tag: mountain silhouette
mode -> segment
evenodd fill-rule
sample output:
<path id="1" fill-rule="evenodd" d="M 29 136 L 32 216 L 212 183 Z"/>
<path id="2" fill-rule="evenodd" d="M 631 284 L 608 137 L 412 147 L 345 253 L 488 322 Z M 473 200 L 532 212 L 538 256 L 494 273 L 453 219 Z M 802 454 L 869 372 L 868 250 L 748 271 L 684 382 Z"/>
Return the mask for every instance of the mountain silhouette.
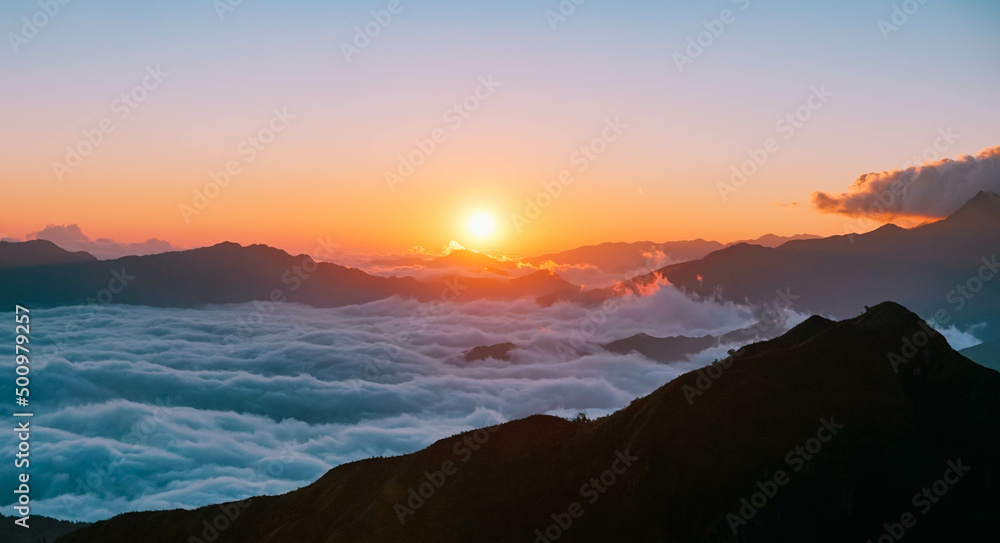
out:
<path id="1" fill-rule="evenodd" d="M 731 331 L 719 336 L 708 335 L 697 337 L 680 336 L 656 337 L 641 333 L 603 345 L 607 351 L 619 354 L 634 352 L 657 362 L 668 363 L 686 360 L 689 355 L 696 354 L 716 345 L 728 345 L 741 346 L 752 341 L 772 338 L 786 330 L 784 321 L 778 322 L 759 321 L 751 326 Z"/>
<path id="2" fill-rule="evenodd" d="M 735 241 L 726 245 L 734 245 L 744 243 L 769 247 L 777 247 L 789 241 L 812 239 L 820 239 L 820 236 L 809 234 L 798 234 L 790 236 L 779 236 L 769 233 L 755 239 Z"/>
<path id="3" fill-rule="evenodd" d="M 478 346 L 463 353 L 465 361 L 470 362 L 484 360 L 488 358 L 492 358 L 496 360 L 507 361 L 510 359 L 509 352 L 517 346 L 510 342 L 485 346 Z"/>
<path id="4" fill-rule="evenodd" d="M 0 271 L 0 301 L 31 306 L 48 306 L 91 303 L 109 303 L 136 304 L 158 307 L 182 307 L 276 299 L 322 306 L 334 306 L 366 302 L 397 294 L 416 295 L 421 287 L 414 279 L 375 277 L 362 271 L 327 263 L 317 263 L 305 255 L 293 256 L 283 251 L 262 245 L 243 246 L 227 242 L 210 247 L 144 256 L 131 256 L 110 260 L 34 267 Z"/>
<path id="5" fill-rule="evenodd" d="M 557 264 L 582 266 L 586 265 L 593 266 L 607 273 L 626 273 L 655 266 L 658 258 L 667 258 L 673 262 L 685 261 L 699 258 L 725 246 L 719 242 L 698 239 L 687 241 L 675 241 L 660 243 L 646 241 L 630 243 L 622 242 L 609 242 L 596 245 L 583 246 L 565 251 L 526 258 L 526 262 L 539 266 L 551 261 Z"/>
<path id="6" fill-rule="evenodd" d="M 59 520 L 33 514 L 29 517 L 27 529 L 13 523 L 20 517 L 10 517 L 0 514 L 0 540 L 4 543 L 41 543 L 52 542 L 58 537 L 72 532 L 88 525 L 87 523 L 82 523 Z"/>
<path id="7" fill-rule="evenodd" d="M 1000 339 L 1000 268 L 1000 196 L 982 191 L 948 218 L 909 230 L 890 224 L 864 234 L 791 241 L 774 248 L 742 244 L 716 251 L 698 260 L 668 266 L 657 271 L 673 284 L 698 297 L 718 297 L 730 301 L 764 304 L 774 299 L 776 290 L 787 291 L 797 298 L 791 308 L 799 312 L 824 314 L 840 318 L 856 315 L 861 308 L 887 298 L 895 300 L 930 318 L 938 314 L 946 317 L 937 324 L 965 329 L 983 322 L 988 325 L 981 332 L 985 339 Z"/>
<path id="8" fill-rule="evenodd" d="M 313 484 L 283 495 L 187 510 L 127 513 L 76 531 L 58 540 L 62 543 L 211 541 L 221 543 L 353 541 L 464 542 L 624 542 L 691 541 L 752 542 L 877 540 L 889 531 L 905 534 L 906 541 L 999 541 L 996 513 L 1000 497 L 1000 374 L 963 358 L 907 308 L 887 301 L 852 319 L 836 322 L 815 315 L 778 338 L 746 346 L 708 367 L 681 376 L 612 415 L 588 422 L 538 415 L 443 439 L 414 454 L 358 461 L 336 467 Z"/>
<path id="9" fill-rule="evenodd" d="M 506 270 L 514 266 L 513 262 L 502 261 L 486 255 L 463 249 L 453 251 L 446 255 L 435 259 L 425 264 L 429 268 L 455 268 L 473 272 L 486 272 L 507 275 Z"/>
<path id="10" fill-rule="evenodd" d="M 481 298 L 510 299 L 526 296 L 536 297 L 571 288 L 571 284 L 545 270 L 513 279 L 500 277 L 446 278 L 422 282 L 410 277 L 383 277 L 335 264 L 315 261 L 307 255 L 291 255 L 281 250 L 263 245 L 244 246 L 227 242 L 204 248 L 99 261 L 72 252 L 61 255 L 71 261 L 0 270 L 0 302 L 36 307 L 94 303 L 136 304 L 157 307 L 195 307 L 204 305 L 274 300 L 301 303 L 318 307 L 332 307 L 364 303 L 396 295 L 425 301 Z M 16 243 L 4 248 L 7 254 L 62 254 L 42 245 L 47 252 L 31 251 Z M 27 258 L 12 258 L 10 262 L 27 262 Z"/>
<path id="11" fill-rule="evenodd" d="M 23 242 L 14 242 L 0 241 L 0 269 L 21 268 L 59 264 L 97 261 L 96 257 L 84 251 L 74 252 L 67 251 L 47 240 L 31 240 Z"/>
<path id="12" fill-rule="evenodd" d="M 660 362 L 667 363 L 685 360 L 687 355 L 695 354 L 718 344 L 718 338 L 708 335 L 697 337 L 675 336 L 660 338 L 641 333 L 603 345 L 607 351 L 619 354 L 626 354 L 630 352 L 636 352 L 649 359 Z"/>
<path id="13" fill-rule="evenodd" d="M 699 259 L 710 253 L 734 244 L 743 243 L 775 247 L 792 240 L 820 238 L 817 235 L 801 234 L 785 237 L 767 234 L 758 238 L 726 244 L 702 239 L 656 243 L 647 241 L 637 242 L 609 242 L 578 247 L 573 249 L 526 258 L 524 261 L 539 266 L 549 262 L 564 265 L 593 266 L 607 273 L 629 273 L 655 266 L 658 259 L 673 262 L 681 262 Z"/>
<path id="14" fill-rule="evenodd" d="M 963 355 L 985 367 L 1000 371 L 1000 341 L 990 341 L 971 347 L 964 349 L 960 351 Z"/>

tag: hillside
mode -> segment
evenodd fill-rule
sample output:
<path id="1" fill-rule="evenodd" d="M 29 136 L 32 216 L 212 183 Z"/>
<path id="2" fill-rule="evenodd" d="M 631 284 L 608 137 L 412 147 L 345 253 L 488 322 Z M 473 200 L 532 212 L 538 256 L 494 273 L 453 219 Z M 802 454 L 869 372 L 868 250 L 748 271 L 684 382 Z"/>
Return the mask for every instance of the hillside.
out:
<path id="1" fill-rule="evenodd" d="M 1000 323 L 996 309 L 1000 304 L 1000 281 L 996 281 L 1000 243 L 1000 196 L 983 192 L 946 219 L 909 230 L 889 225 L 864 234 L 811 240 L 790 241 L 776 248 L 748 245 L 737 245 L 712 253 L 701 259 L 665 267 L 658 272 L 675 285 L 699 297 L 719 297 L 731 301 L 765 304 L 774 299 L 776 291 L 789 292 L 796 297 L 792 308 L 799 312 L 829 315 L 839 318 L 854 316 L 867 305 L 873 305 L 886 298 L 895 300 L 927 318 L 943 314 L 940 324 L 964 329 L 984 322 L 988 326 L 976 336 L 982 339 L 1000 339 Z"/>

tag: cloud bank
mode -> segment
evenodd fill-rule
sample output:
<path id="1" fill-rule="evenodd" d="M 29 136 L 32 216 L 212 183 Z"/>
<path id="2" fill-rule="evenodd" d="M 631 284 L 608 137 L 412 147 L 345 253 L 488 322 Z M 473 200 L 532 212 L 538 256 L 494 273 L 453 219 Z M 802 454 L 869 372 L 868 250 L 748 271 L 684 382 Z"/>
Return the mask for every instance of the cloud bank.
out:
<path id="1" fill-rule="evenodd" d="M 851 185 L 846 193 L 838 195 L 816 192 L 812 193 L 812 204 L 820 211 L 856 217 L 863 216 L 888 220 L 897 216 L 910 217 L 942 218 L 948 216 L 981 191 L 1000 192 L 1000 146 L 985 149 L 974 156 L 967 155 L 954 160 L 948 159 L 900 170 L 864 174 Z"/>
<path id="2" fill-rule="evenodd" d="M 69 251 L 86 251 L 101 260 L 113 259 L 130 255 L 144 255 L 162 253 L 178 249 L 166 241 L 155 238 L 151 238 L 141 243 L 120 243 L 114 240 L 107 238 L 90 239 L 77 224 L 61 225 L 50 224 L 40 231 L 28 234 L 27 239 L 42 239 L 50 241 Z"/>
<path id="3" fill-rule="evenodd" d="M 306 485 L 334 466 L 362 458 L 410 453 L 455 433 L 537 413 L 571 415 L 584 409 L 593 417 L 613 412 L 683 373 L 711 361 L 707 352 L 689 362 L 667 366 L 637 356 L 606 353 L 599 345 L 640 332 L 661 336 L 717 334 L 753 323 L 753 311 L 742 306 L 694 301 L 668 285 L 645 297 L 628 296 L 613 312 L 562 303 L 542 309 L 530 300 L 433 304 L 393 298 L 330 310 L 285 303 L 266 309 L 255 303 L 195 309 L 165 309 L 111 305 L 33 310 L 32 404 L 36 412 L 32 446 L 33 513 L 61 518 L 94 521 L 132 510 L 187 508 L 263 494 L 278 494 Z M 516 343 L 510 361 L 465 362 L 461 353 L 477 345 Z M 17 474 L 12 462 L 0 464 L 1 481 L 13 481 Z M 13 379 L 0 380 L 0 396 L 12 397 Z M 0 440 L 3 457 L 12 457 L 14 440 Z"/>

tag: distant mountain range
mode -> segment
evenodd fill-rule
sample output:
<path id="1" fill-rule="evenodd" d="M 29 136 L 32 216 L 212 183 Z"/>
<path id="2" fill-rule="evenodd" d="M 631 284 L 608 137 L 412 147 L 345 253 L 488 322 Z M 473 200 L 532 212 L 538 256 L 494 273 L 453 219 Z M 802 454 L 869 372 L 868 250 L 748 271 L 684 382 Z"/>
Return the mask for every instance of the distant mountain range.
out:
<path id="1" fill-rule="evenodd" d="M 845 319 L 886 298 L 905 304 L 945 328 L 953 326 L 962 331 L 975 329 L 976 338 L 997 341 L 1000 336 L 1000 196 L 983 191 L 947 218 L 907 230 L 891 224 L 867 233 L 788 241 L 774 248 L 743 243 L 732 245 L 695 260 L 674 264 L 632 278 L 616 286 L 588 290 L 570 289 L 537 299 L 544 306 L 563 300 L 592 306 L 624 292 L 638 292 L 653 281 L 665 279 L 694 297 L 766 306 L 781 298 L 792 309 L 800 313 L 815 313 Z"/>
<path id="2" fill-rule="evenodd" d="M 23 242 L 14 242 L 0 241 L 0 269 L 19 268 L 38 266 L 97 261 L 95 257 L 83 251 L 75 252 L 66 251 L 50 241 L 44 240 L 31 240 Z"/>
<path id="3" fill-rule="evenodd" d="M 421 267 L 442 272 L 438 278 L 385 277 L 330 263 L 317 263 L 307 255 L 293 255 L 265 245 L 242 246 L 229 242 L 192 250 L 100 260 L 84 252 L 68 252 L 48 241 L 36 240 L 24 242 L 0 242 L 0 303 L 15 303 L 37 307 L 94 303 L 138 304 L 159 307 L 185 307 L 277 299 L 322 307 L 332 307 L 369 302 L 395 295 L 423 300 L 443 299 L 514 299 L 527 296 L 544 299 L 558 293 L 578 291 L 577 287 L 547 269 L 511 278 L 519 261 L 498 259 L 468 250 L 456 250 L 436 259 L 401 259 L 380 262 L 384 265 Z M 531 259 L 539 264 L 556 260 L 569 264 L 587 264 L 621 273 L 643 269 L 639 264 L 648 251 L 669 250 L 674 257 L 693 257 L 724 246 L 716 242 L 696 241 L 658 244 L 604 244 Z"/>
<path id="4" fill-rule="evenodd" d="M 25 242 L 0 245 L 0 283 L 0 303 L 38 307 L 94 303 L 136 304 L 157 307 L 182 307 L 270 300 L 297 302 L 318 307 L 332 307 L 369 302 L 395 295 L 423 300 L 511 299 L 542 296 L 574 287 L 552 273 L 544 270 L 512 279 L 501 277 L 448 277 L 438 281 L 421 282 L 411 277 L 383 277 L 330 263 L 318 263 L 306 255 L 293 256 L 281 250 L 262 245 L 244 247 L 234 243 L 224 243 L 200 249 L 99 261 L 83 253 L 68 253 L 47 242 Z M 464 256 L 451 257 L 456 263 Z"/>
<path id="5" fill-rule="evenodd" d="M 945 326 L 956 325 L 961 329 L 986 323 L 980 337 L 1000 340 L 1000 196 L 983 191 L 946 219 L 908 230 L 890 224 L 865 234 L 786 242 L 775 248 L 743 244 L 728 247 L 698 260 L 668 266 L 658 271 L 673 284 L 696 296 L 762 304 L 774 300 L 776 291 L 790 292 L 795 298 L 793 308 L 800 312 L 817 313 L 842 318 L 858 314 L 864 307 L 888 298 L 901 303 Z"/>
<path id="6" fill-rule="evenodd" d="M 626 273 L 649 268 L 656 265 L 657 259 L 665 259 L 669 262 L 681 262 L 694 260 L 733 244 L 746 243 L 775 247 L 788 241 L 800 239 L 814 239 L 820 237 L 806 234 L 784 237 L 768 234 L 756 239 L 741 241 L 728 244 L 700 239 L 685 241 L 675 241 L 656 243 L 647 241 L 627 243 L 621 242 L 613 242 L 580 247 L 570 250 L 522 259 L 537 266 L 550 262 L 562 265 L 590 265 L 608 273 Z"/>
<path id="7" fill-rule="evenodd" d="M 608 273 L 629 273 L 655 266 L 657 259 L 664 256 L 675 262 L 695 259 L 725 247 L 720 242 L 697 239 L 696 240 L 655 243 L 647 241 L 627 243 L 623 242 L 612 242 L 580 247 L 565 251 L 537 256 L 524 259 L 528 263 L 539 266 L 549 262 L 562 265 L 593 266 Z"/>
<path id="8" fill-rule="evenodd" d="M 363 303 L 395 295 L 425 300 L 535 297 L 543 306 L 562 300 L 591 305 L 632 290 L 661 277 L 695 297 L 766 306 L 782 291 L 795 311 L 846 318 L 885 298 L 903 303 L 941 325 L 967 330 L 982 324 L 975 334 L 982 339 L 1000 341 L 1000 282 L 995 282 L 1000 244 L 1000 195 L 982 192 L 948 218 L 908 230 L 890 224 L 866 234 L 818 238 L 806 234 L 785 238 L 768 235 L 748 243 L 727 246 L 711 241 L 608 243 L 526 259 L 537 267 L 547 262 L 594 266 L 613 273 L 641 273 L 620 285 L 584 291 L 547 269 L 514 278 L 518 263 L 460 249 L 436 260 L 420 260 L 420 266 L 441 271 L 437 278 L 383 277 L 330 263 L 316 263 L 307 255 L 293 255 L 264 245 L 241 246 L 230 242 L 199 249 L 100 261 L 85 253 L 69 253 L 48 242 L 0 243 L 0 303 L 45 306 L 103 302 L 182 307 L 278 299 L 324 307 Z M 665 255 L 680 262 L 641 274 Z"/>
<path id="9" fill-rule="evenodd" d="M 59 543 L 102 543 L 108 541 L 250 543 L 334 541 L 395 542 L 596 542 L 697 541 L 738 542 L 888 540 L 887 529 L 913 542 L 998 541 L 1000 533 L 996 518 L 1000 497 L 1000 375 L 961 356 L 911 312 L 894 303 L 882 303 L 853 319 L 837 322 L 814 316 L 776 339 L 747 346 L 707 368 L 683 375 L 615 414 L 590 422 L 539 415 L 444 439 L 419 452 L 391 458 L 374 458 L 338 466 L 313 484 L 287 494 L 189 510 L 126 513 L 60 537 Z"/>
<path id="10" fill-rule="evenodd" d="M 732 331 L 718 336 L 708 335 L 697 337 L 678 336 L 656 337 L 641 333 L 603 345 L 607 351 L 619 354 L 626 354 L 634 352 L 657 362 L 668 363 L 686 360 L 689 355 L 697 354 L 711 347 L 721 345 L 731 345 L 738 347 L 762 339 L 770 339 L 785 331 L 785 322 L 758 322 L 753 326 Z"/>

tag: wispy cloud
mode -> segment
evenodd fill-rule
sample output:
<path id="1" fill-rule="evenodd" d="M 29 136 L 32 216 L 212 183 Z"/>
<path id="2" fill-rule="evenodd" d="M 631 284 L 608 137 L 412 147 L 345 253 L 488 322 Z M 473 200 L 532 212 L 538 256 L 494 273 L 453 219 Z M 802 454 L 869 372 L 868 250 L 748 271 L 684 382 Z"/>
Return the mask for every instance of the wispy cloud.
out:
<path id="1" fill-rule="evenodd" d="M 50 241 L 69 251 L 85 251 L 102 260 L 118 258 L 124 256 L 153 254 L 176 250 L 174 246 L 168 242 L 160 239 L 152 238 L 140 243 L 121 243 L 109 238 L 92 239 L 84 233 L 80 227 L 76 224 L 61 225 L 49 224 L 42 230 L 28 234 L 25 239 L 42 239 Z"/>

